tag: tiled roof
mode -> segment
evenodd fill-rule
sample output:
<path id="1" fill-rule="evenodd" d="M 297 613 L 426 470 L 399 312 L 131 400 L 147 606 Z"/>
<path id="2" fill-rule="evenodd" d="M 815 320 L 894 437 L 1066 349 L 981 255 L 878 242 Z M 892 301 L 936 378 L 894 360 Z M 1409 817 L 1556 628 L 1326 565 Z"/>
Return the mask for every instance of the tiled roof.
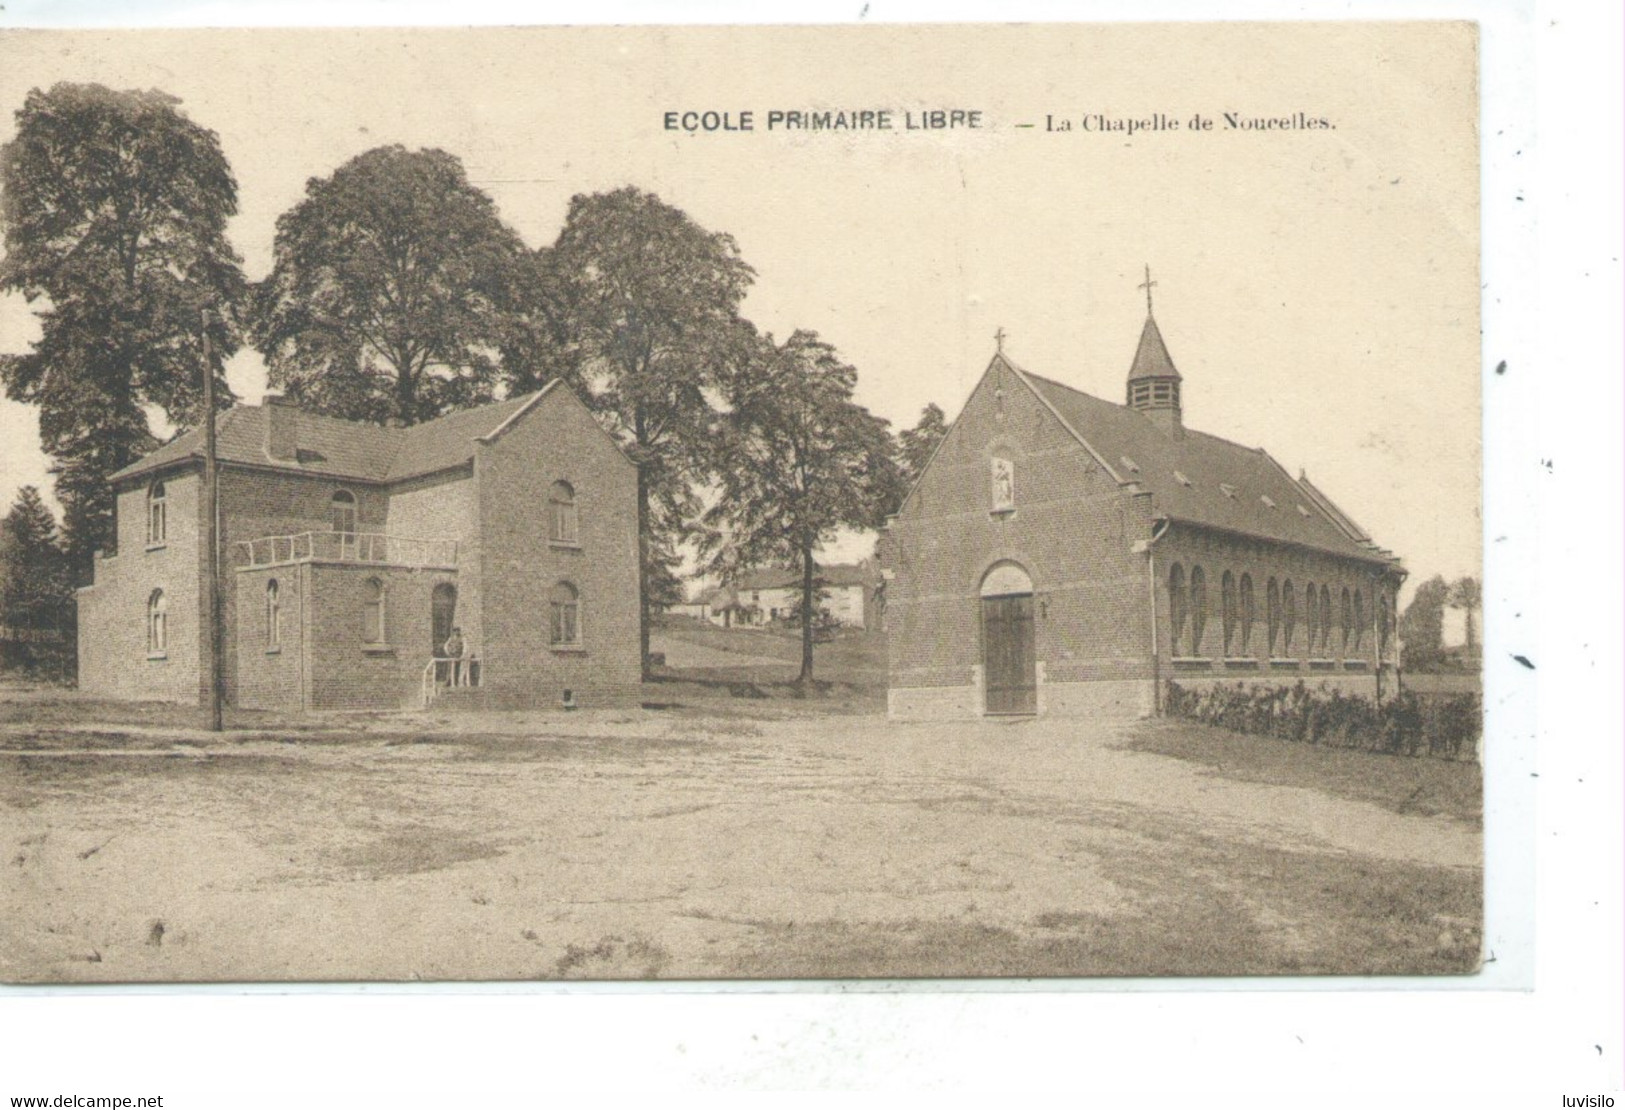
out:
<path id="1" fill-rule="evenodd" d="M 1131 473 L 1116 464 L 1106 466 L 1122 481 L 1135 484 L 1152 493 L 1154 516 L 1297 545 L 1374 562 L 1394 562 L 1319 491 L 1294 479 L 1266 452 L 1187 428 L 1179 436 L 1166 433 L 1145 415 L 1126 406 L 1108 402 L 1018 368 L 1001 354 L 996 356 L 1049 405 L 1096 456 L 1105 460 L 1134 459 L 1139 469 Z"/>
<path id="2" fill-rule="evenodd" d="M 1178 380 L 1182 377 L 1175 367 L 1153 317 L 1148 314 L 1128 378 L 1129 382 L 1146 378 L 1170 378 Z"/>
<path id="3" fill-rule="evenodd" d="M 296 421 L 296 460 L 271 459 L 265 449 L 267 411 L 265 406 L 238 406 L 220 415 L 217 422 L 217 458 L 221 461 L 372 482 L 396 481 L 460 465 L 472 457 L 476 440 L 495 432 L 545 390 L 451 414 L 410 428 L 393 428 L 339 419 L 290 408 L 288 414 Z M 113 480 L 137 476 L 187 459 L 202 457 L 202 430 L 191 430 L 112 475 Z"/>
<path id="4" fill-rule="evenodd" d="M 398 430 L 399 446 L 390 464 L 387 477 L 392 481 L 433 472 L 459 465 L 472 457 L 475 440 L 491 434 L 539 395 L 532 393 L 477 408 L 450 414 L 416 426 Z"/>

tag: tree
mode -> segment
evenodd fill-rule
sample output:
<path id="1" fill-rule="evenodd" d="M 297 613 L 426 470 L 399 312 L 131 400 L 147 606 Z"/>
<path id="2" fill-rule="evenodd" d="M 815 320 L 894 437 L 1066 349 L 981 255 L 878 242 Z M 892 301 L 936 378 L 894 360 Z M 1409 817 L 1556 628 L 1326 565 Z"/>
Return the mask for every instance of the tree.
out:
<path id="1" fill-rule="evenodd" d="M 532 263 L 527 342 L 552 357 L 508 364 L 513 392 L 540 386 L 539 371 L 562 374 L 622 445 L 638 469 L 641 643 L 644 677 L 649 678 L 649 632 L 658 562 L 690 538 L 700 509 L 694 486 L 713 475 L 713 396 L 749 357 L 757 344 L 754 330 L 738 311 L 754 275 L 731 236 L 707 230 L 654 195 L 629 187 L 611 192 L 573 197 L 565 225 L 555 245 Z"/>
<path id="2" fill-rule="evenodd" d="M 58 542 L 56 521 L 34 486 L 23 486 L 7 516 L 0 523 L 0 627 L 0 657 L 6 670 L 19 669 L 60 678 L 71 673 L 74 657 L 74 610 L 73 579 L 68 558 Z"/>
<path id="3" fill-rule="evenodd" d="M 896 503 L 901 480 L 887 423 L 852 400 L 857 370 L 840 360 L 834 348 L 810 332 L 798 330 L 780 346 L 767 337 L 751 370 L 732 381 L 719 446 L 721 457 L 719 496 L 705 519 L 713 530 L 706 541 L 712 569 L 727 574 L 743 566 L 790 565 L 799 568 L 801 581 L 800 613 L 815 613 L 819 585 L 813 553 L 842 527 L 876 527 Z M 813 621 L 802 620 L 802 664 L 797 682 L 805 685 L 813 679 Z"/>
<path id="4" fill-rule="evenodd" d="M 409 151 L 398 145 L 371 149 L 341 166 L 329 178 L 308 180 L 305 198 L 278 219 L 272 273 L 256 289 L 251 338 L 266 357 L 270 382 L 306 406 L 342 418 L 409 425 L 491 399 L 498 377 L 497 354 L 506 339 L 527 251 L 515 233 L 500 221 L 490 197 L 469 182 L 459 158 L 440 150 Z"/>
<path id="5" fill-rule="evenodd" d="M 943 410 L 934 403 L 928 403 L 921 413 L 919 421 L 913 428 L 901 430 L 898 437 L 902 473 L 905 494 L 917 481 L 948 430 Z"/>
<path id="6" fill-rule="evenodd" d="M 203 315 L 211 309 L 210 337 L 217 355 L 229 356 L 240 343 L 235 317 L 246 288 L 238 257 L 225 240 L 225 223 L 236 211 L 236 184 L 215 133 L 192 122 L 177 109 L 180 100 L 159 91 L 113 91 L 101 85 L 62 84 L 29 93 L 17 115 L 17 135 L 0 150 L 6 256 L 0 263 L 0 288 L 46 304 L 37 311 L 43 333 L 29 354 L 0 357 L 0 376 L 10 398 L 39 406 L 41 443 L 53 462 L 68 549 L 77 570 L 86 570 L 93 550 L 110 542 L 113 503 L 107 477 L 153 446 L 144 406 L 157 406 L 175 425 L 190 426 L 200 419 Z M 222 408 L 233 398 L 217 373 L 216 394 Z"/>
<path id="7" fill-rule="evenodd" d="M 1474 621 L 1475 615 L 1482 607 L 1482 590 L 1479 581 L 1471 576 L 1464 576 L 1451 585 L 1448 603 L 1450 607 L 1462 610 L 1464 614 L 1465 645 L 1470 655 L 1477 647 L 1477 639 Z"/>
<path id="8" fill-rule="evenodd" d="M 1426 672 L 1437 669 L 1442 660 L 1443 626 L 1443 612 L 1450 594 L 1450 587 L 1442 576 L 1436 575 L 1419 586 L 1401 618 L 1399 631 L 1403 647 L 1403 664 L 1407 670 Z"/>

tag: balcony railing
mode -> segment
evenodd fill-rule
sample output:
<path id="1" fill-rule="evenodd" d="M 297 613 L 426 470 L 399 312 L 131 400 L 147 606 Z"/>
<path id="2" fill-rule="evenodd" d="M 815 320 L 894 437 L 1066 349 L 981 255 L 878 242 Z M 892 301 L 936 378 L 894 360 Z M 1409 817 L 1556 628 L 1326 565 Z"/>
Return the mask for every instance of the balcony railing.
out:
<path id="1" fill-rule="evenodd" d="M 456 567 L 458 541 L 441 539 L 418 539 L 384 534 L 314 531 L 290 535 L 265 537 L 237 543 L 242 556 L 239 567 L 257 567 L 289 563 L 314 561 L 402 567 Z"/>

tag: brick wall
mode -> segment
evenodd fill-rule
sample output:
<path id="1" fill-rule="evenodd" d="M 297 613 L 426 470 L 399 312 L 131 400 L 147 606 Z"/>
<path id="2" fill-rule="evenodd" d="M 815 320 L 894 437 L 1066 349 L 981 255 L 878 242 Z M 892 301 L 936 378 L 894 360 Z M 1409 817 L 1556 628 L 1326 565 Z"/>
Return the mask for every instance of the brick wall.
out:
<path id="1" fill-rule="evenodd" d="M 199 637 L 202 596 L 198 556 L 201 481 L 198 472 L 172 472 L 163 476 L 167 507 L 167 536 L 161 546 L 148 543 L 148 481 L 117 490 L 117 557 L 95 560 L 93 585 L 79 591 L 79 686 L 85 691 L 106 697 L 196 703 L 199 695 Z M 147 639 L 147 603 L 154 589 L 163 590 L 167 603 L 167 649 L 159 657 L 149 658 Z"/>
<path id="2" fill-rule="evenodd" d="M 556 706 L 567 688 L 582 706 L 636 700 L 640 687 L 636 471 L 572 394 L 562 388 L 553 390 L 493 443 L 479 445 L 476 463 L 479 503 L 480 649 L 489 704 Z M 572 583 L 580 594 L 581 648 L 561 651 L 550 644 L 549 593 L 560 580 Z M 570 548 L 548 542 L 549 489 L 558 479 L 570 483 L 576 495 L 579 545 Z"/>
<path id="3" fill-rule="evenodd" d="M 1348 690 L 1374 686 L 1379 661 L 1392 665 L 1398 652 L 1391 630 L 1386 658 L 1378 659 L 1378 605 L 1393 594 L 1399 582 L 1381 567 L 1317 552 L 1175 525 L 1156 545 L 1158 632 L 1163 676 L 1192 686 L 1214 681 L 1269 681 L 1274 684 L 1305 682 Z M 1309 646 L 1305 590 L 1310 583 L 1330 589 L 1332 626 L 1323 646 Z M 1268 596 L 1271 579 L 1282 592 L 1289 583 L 1295 596 L 1296 626 L 1290 647 L 1285 640 L 1284 620 L 1278 621 L 1273 651 L 1269 636 Z M 1206 619 L 1201 645 L 1192 644 L 1194 610 L 1188 584 L 1194 567 L 1202 567 L 1206 585 Z M 1187 615 L 1176 639 L 1172 625 L 1171 573 L 1177 565 L 1186 585 Z M 1227 571 L 1235 584 L 1236 618 L 1228 651 L 1224 642 L 1223 579 Z M 1341 596 L 1344 589 L 1361 598 L 1364 621 L 1355 622 L 1346 642 L 1343 635 Z M 1243 647 L 1241 587 L 1244 574 L 1252 581 L 1255 617 Z"/>
<path id="4" fill-rule="evenodd" d="M 355 496 L 358 532 L 385 532 L 389 509 L 388 495 L 382 487 L 348 480 L 296 473 L 227 466 L 220 470 L 221 539 L 222 547 L 221 603 L 223 627 L 231 631 L 251 626 L 263 598 L 253 590 L 243 603 L 251 607 L 246 624 L 239 617 L 238 587 L 243 583 L 234 570 L 243 560 L 239 543 L 264 537 L 332 531 L 331 503 L 334 495 L 342 489 Z M 237 636 L 227 635 L 224 645 L 224 669 L 228 703 L 238 705 L 243 663 L 263 664 L 260 655 L 240 655 Z"/>
<path id="5" fill-rule="evenodd" d="M 1047 683 L 1151 678 L 1145 558 L 1132 552 L 1133 542 L 1149 533 L 1144 500 L 1126 494 L 1015 376 L 996 371 L 984 377 L 884 540 L 884 557 L 894 574 L 889 586 L 886 614 L 892 687 L 963 687 L 981 661 L 980 585 L 989 568 L 1002 560 L 1018 563 L 1032 579 L 1035 598 L 1035 647 Z M 1015 511 L 992 513 L 991 460 L 996 455 L 1014 462 Z"/>
<path id="6" fill-rule="evenodd" d="M 431 594 L 437 583 L 457 581 L 457 574 L 444 571 L 313 563 L 306 566 L 304 579 L 305 663 L 308 707 L 316 709 L 393 709 L 418 705 L 422 671 L 430 658 Z M 377 579 L 385 586 L 384 637 L 382 644 L 368 644 L 364 637 L 364 604 L 370 579 Z"/>
<path id="7" fill-rule="evenodd" d="M 309 708 L 305 687 L 304 631 L 306 623 L 309 568 L 301 565 L 238 570 L 234 575 L 235 619 L 228 627 L 238 663 L 234 703 L 244 708 L 288 710 Z M 273 580 L 277 586 L 277 599 L 280 610 L 280 637 L 274 641 L 269 633 L 268 586 Z"/>

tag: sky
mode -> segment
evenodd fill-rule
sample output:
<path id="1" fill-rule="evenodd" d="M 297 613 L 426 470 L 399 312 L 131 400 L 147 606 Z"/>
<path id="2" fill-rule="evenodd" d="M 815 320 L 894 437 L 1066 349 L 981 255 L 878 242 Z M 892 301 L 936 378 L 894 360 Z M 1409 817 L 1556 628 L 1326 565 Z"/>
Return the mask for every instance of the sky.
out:
<path id="1" fill-rule="evenodd" d="M 1467 23 L 1246 25 L 756 28 L 601 28 L 446 31 L 9 32 L 0 38 L 0 142 L 30 89 L 66 80 L 169 91 L 193 120 L 217 132 L 239 183 L 239 212 L 228 231 L 252 280 L 269 272 L 276 217 L 301 199 L 306 181 L 379 144 L 450 150 L 530 246 L 553 241 L 572 195 L 633 184 L 655 192 L 707 228 L 731 233 L 758 275 L 744 310 L 766 332 L 814 329 L 859 369 L 858 400 L 902 427 L 932 401 L 954 417 L 995 350 L 994 331 L 1022 367 L 1118 401 L 1144 316 L 1143 268 L 1152 269 L 1157 320 L 1182 376 L 1186 425 L 1267 450 L 1293 473 L 1301 469 L 1411 570 L 1411 581 L 1480 573 L 1480 358 L 1475 39 Z M 27 482 L 49 487 L 32 408 L 0 400 L 0 498 Z M 773 111 L 890 111 L 891 130 L 768 129 Z M 0 351 L 22 351 L 37 332 L 30 305 L 0 297 Z M 755 129 L 691 133 L 666 127 L 666 113 L 711 110 Z M 245 350 L 227 368 L 237 394 L 254 403 L 266 385 L 258 355 Z M 909 129 L 932 109 L 978 112 L 977 128 Z M 1265 130 L 1229 126 L 1224 113 L 1277 124 Z M 1153 124 L 1131 135 L 1111 127 L 1131 119 Z"/>

